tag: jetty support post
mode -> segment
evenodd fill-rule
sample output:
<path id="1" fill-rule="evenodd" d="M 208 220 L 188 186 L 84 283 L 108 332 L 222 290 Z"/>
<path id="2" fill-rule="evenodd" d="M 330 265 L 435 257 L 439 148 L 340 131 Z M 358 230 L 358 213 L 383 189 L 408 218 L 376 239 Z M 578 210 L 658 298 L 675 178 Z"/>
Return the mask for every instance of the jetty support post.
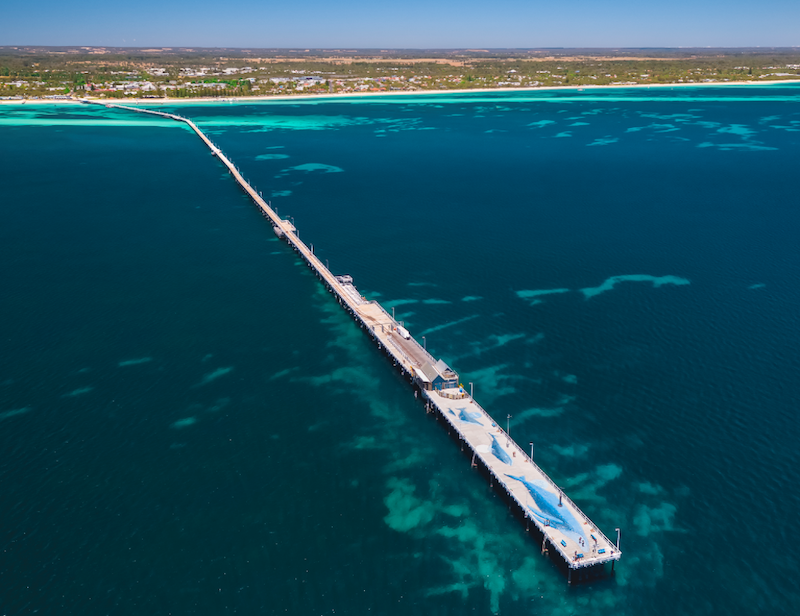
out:
<path id="1" fill-rule="evenodd" d="M 617 552 L 619 553 L 620 540 L 621 536 L 621 532 L 620 528 L 615 528 L 615 530 L 617 534 L 617 539 L 616 544 Z M 615 567 L 616 559 L 612 560 L 611 567 L 611 573 L 613 574 L 615 570 Z"/>

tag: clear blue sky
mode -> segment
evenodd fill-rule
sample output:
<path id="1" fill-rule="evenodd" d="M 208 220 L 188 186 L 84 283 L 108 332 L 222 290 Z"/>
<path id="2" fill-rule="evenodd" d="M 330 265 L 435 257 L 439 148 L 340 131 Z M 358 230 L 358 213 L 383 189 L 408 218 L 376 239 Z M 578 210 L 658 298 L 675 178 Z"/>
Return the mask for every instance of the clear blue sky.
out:
<path id="1" fill-rule="evenodd" d="M 142 0 L 134 3 L 111 0 L 44 0 L 30 4 L 11 0 L 0 19 L 0 45 L 63 45 L 251 47 L 441 48 L 534 47 L 679 47 L 800 46 L 800 0 L 678 0 L 658 3 L 646 0 L 380 0 L 230 0 L 226 2 L 205 0 Z"/>

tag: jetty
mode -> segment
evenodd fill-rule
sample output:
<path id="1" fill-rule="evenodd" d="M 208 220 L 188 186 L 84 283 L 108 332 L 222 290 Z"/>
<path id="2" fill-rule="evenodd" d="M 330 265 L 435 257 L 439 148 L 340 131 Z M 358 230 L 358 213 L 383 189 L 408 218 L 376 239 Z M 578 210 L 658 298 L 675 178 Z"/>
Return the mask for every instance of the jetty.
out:
<path id="1" fill-rule="evenodd" d="M 244 178 L 238 169 L 192 120 L 178 115 L 130 106 L 80 99 L 85 103 L 155 115 L 185 123 L 197 134 L 271 223 L 276 234 L 291 246 L 330 292 L 414 388 L 414 394 L 424 405 L 426 410 L 445 423 L 449 433 L 460 442 L 473 467 L 483 472 L 491 484 L 515 510 L 542 551 L 564 570 L 570 583 L 585 581 L 606 575 L 608 563 L 613 574 L 615 563 L 621 558 L 619 529 L 613 543 L 550 478 L 533 460 L 533 449 L 530 455 L 511 438 L 507 422 L 505 430 L 460 384 L 457 373 L 443 361 L 435 359 L 378 302 L 361 296 L 351 275 L 334 275 L 314 253 L 314 249 L 300 240 L 299 232 L 291 221 L 281 219 L 271 206 Z"/>

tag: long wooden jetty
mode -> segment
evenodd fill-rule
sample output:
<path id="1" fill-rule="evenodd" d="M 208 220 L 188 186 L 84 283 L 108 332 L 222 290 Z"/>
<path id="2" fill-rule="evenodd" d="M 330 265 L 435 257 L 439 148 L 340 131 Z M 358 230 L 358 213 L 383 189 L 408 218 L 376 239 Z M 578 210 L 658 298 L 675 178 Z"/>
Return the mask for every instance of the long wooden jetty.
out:
<path id="1" fill-rule="evenodd" d="M 516 509 L 530 533 L 535 533 L 543 551 L 565 569 L 569 583 L 596 578 L 606 573 L 606 564 L 611 563 L 611 573 L 621 556 L 618 528 L 617 543 L 612 542 L 567 496 L 534 461 L 458 382 L 458 375 L 442 361 L 434 358 L 376 301 L 368 301 L 358 291 L 349 275 L 335 276 L 299 237 L 299 233 L 292 223 L 282 219 L 244 178 L 236 167 L 192 120 L 178 115 L 130 106 L 83 100 L 83 102 L 160 116 L 187 124 L 203 141 L 272 224 L 276 234 L 287 241 L 344 308 L 367 333 L 415 388 L 415 396 L 421 397 L 427 411 L 444 420 L 454 436 L 469 449 L 473 466 L 485 472 L 492 483 Z"/>

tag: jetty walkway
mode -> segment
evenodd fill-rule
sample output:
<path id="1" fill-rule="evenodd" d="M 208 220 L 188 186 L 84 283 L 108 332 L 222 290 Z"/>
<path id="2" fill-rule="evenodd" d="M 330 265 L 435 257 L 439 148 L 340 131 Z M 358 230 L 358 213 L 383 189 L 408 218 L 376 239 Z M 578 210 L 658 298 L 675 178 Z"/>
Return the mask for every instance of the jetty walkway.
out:
<path id="1" fill-rule="evenodd" d="M 582 581 L 604 574 L 606 563 L 611 563 L 611 571 L 620 558 L 619 533 L 615 544 L 577 507 L 534 461 L 458 382 L 458 375 L 442 361 L 434 358 L 376 301 L 368 301 L 359 292 L 349 275 L 335 276 L 299 237 L 299 233 L 292 223 L 282 219 L 244 178 L 236 167 L 212 141 L 189 119 L 178 115 L 123 105 L 84 100 L 82 102 L 160 116 L 185 123 L 199 136 L 273 225 L 275 233 L 286 240 L 336 298 L 339 303 L 372 338 L 398 369 L 415 387 L 415 395 L 421 398 L 427 410 L 443 419 L 458 440 L 470 450 L 473 467 L 479 467 L 518 510 L 529 532 L 537 531 L 542 550 L 566 568 L 569 582 Z"/>

